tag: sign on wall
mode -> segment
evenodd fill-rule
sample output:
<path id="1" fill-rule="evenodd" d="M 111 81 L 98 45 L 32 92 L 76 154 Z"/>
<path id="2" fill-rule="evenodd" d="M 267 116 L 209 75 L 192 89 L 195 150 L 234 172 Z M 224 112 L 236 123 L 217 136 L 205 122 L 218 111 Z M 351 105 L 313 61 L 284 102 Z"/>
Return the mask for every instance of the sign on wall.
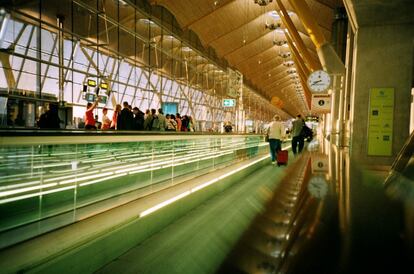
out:
<path id="1" fill-rule="evenodd" d="M 312 94 L 312 102 L 311 109 L 313 113 L 329 113 L 331 110 L 331 95 L 327 94 Z"/>
<path id="2" fill-rule="evenodd" d="M 234 107 L 236 104 L 236 100 L 234 99 L 223 99 L 223 107 Z"/>
<path id="3" fill-rule="evenodd" d="M 394 102 L 394 88 L 373 88 L 370 90 L 369 113 L 368 136 L 368 155 L 373 156 L 392 156 L 393 130 Z"/>

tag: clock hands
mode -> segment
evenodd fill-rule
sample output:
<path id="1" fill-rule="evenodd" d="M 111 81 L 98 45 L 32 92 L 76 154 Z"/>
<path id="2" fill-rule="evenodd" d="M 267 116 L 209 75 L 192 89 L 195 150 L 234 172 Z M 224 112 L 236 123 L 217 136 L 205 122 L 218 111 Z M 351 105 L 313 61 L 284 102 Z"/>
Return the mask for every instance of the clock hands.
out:
<path id="1" fill-rule="evenodd" d="M 315 81 L 311 84 L 314 85 L 322 81 L 323 80 L 318 80 L 316 81 Z"/>

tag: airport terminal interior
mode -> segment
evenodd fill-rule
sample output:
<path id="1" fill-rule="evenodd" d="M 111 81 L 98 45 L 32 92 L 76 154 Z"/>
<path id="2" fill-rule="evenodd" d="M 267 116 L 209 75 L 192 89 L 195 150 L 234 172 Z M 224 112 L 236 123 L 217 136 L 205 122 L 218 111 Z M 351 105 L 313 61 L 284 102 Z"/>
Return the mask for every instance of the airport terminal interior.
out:
<path id="1" fill-rule="evenodd" d="M 194 273 L 287 274 L 414 273 L 414 53 L 414 0 L 0 0 L 0 273 L 113 273 L 190 274 Z"/>

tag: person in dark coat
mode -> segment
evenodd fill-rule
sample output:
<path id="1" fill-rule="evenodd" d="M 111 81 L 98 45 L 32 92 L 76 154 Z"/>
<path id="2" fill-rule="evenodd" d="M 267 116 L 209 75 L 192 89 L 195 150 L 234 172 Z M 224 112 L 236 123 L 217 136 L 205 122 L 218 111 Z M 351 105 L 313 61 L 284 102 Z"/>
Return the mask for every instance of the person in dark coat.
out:
<path id="1" fill-rule="evenodd" d="M 53 104 L 50 104 L 48 110 L 40 116 L 40 118 L 38 122 L 38 127 L 42 129 L 60 129 L 60 125 L 61 121 L 58 114 L 58 106 Z"/>
<path id="2" fill-rule="evenodd" d="M 132 130 L 133 128 L 133 113 L 130 111 L 128 102 L 124 102 L 123 104 L 123 108 L 119 114 L 117 120 L 117 130 Z"/>
<path id="3" fill-rule="evenodd" d="M 133 110 L 134 117 L 133 120 L 134 121 L 133 126 L 134 124 L 133 129 L 136 130 L 143 130 L 144 128 L 144 113 L 141 111 L 140 111 L 138 107 L 134 107 Z"/>

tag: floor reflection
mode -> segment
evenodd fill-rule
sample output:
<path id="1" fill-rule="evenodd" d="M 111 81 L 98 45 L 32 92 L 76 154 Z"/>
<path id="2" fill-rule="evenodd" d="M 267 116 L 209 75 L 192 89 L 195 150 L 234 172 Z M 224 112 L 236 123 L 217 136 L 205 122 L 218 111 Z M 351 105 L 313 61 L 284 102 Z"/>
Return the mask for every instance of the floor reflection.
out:
<path id="1" fill-rule="evenodd" d="M 222 265 L 218 273 L 410 273 L 403 269 L 413 257 L 404 242 L 404 238 L 412 238 L 403 227 L 407 220 L 399 201 L 390 199 L 385 193 L 382 179 L 371 172 L 358 166 L 358 161 L 351 160 L 347 148 L 339 148 L 324 140 L 314 140 L 308 144 L 306 153 L 286 171 L 286 176 L 275 192 L 274 197 L 263 214 L 258 217 Z"/>

